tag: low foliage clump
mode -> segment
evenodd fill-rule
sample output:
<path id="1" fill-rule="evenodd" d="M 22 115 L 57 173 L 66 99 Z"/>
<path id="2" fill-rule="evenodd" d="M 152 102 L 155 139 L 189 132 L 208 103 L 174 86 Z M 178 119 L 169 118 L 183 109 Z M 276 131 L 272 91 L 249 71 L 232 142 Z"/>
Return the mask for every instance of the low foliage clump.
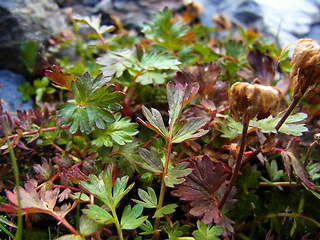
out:
<path id="1" fill-rule="evenodd" d="M 282 51 L 255 32 L 239 28 L 240 35 L 218 41 L 212 33 L 219 31 L 195 23 L 187 12 L 182 17 L 166 8 L 154 16 L 153 22 L 143 25 L 140 36 L 131 36 L 117 20 L 114 26 L 102 25 L 100 16 L 74 17 L 74 38 L 55 42 L 42 57 L 41 72 L 33 51 L 23 51 L 27 69 L 35 75 L 35 83 L 20 87 L 25 97 L 32 96 L 36 97 L 37 107 L 28 111 L 19 111 L 15 114 L 6 112 L 0 107 L 1 186 L 4 191 L 1 200 L 1 236 L 18 239 L 36 237 L 43 239 L 177 239 L 315 239 L 319 238 L 320 216 L 318 207 L 320 196 L 319 178 L 320 174 L 319 153 L 318 98 L 310 100 L 309 94 L 317 95 L 319 66 L 318 43 L 311 40 L 300 40 L 290 63 L 287 58 L 288 52 Z M 75 62 L 57 57 L 60 50 L 72 47 L 79 53 L 79 60 Z M 88 26 L 92 33 L 84 37 L 79 34 L 79 27 Z M 55 88 L 50 87 L 48 79 Z"/>

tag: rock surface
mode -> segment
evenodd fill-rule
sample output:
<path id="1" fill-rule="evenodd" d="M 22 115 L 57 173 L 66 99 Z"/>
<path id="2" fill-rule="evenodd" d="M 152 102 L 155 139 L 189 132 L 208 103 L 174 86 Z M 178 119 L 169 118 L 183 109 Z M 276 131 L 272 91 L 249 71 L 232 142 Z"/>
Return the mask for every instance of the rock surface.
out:
<path id="1" fill-rule="evenodd" d="M 41 47 L 49 37 L 53 35 L 58 35 L 63 30 L 69 28 L 66 17 L 64 17 L 57 4 L 52 0 L 0 0 L 0 59 L 0 69 L 9 69 L 17 72 L 21 72 L 22 64 L 20 57 L 20 49 L 22 44 L 31 40 L 36 41 Z"/>
<path id="2" fill-rule="evenodd" d="M 211 20 L 213 14 L 221 13 L 226 16 L 235 24 L 239 23 L 250 28 L 255 28 L 265 36 L 276 42 L 281 47 L 283 47 L 295 40 L 301 38 L 311 38 L 317 41 L 320 41 L 319 29 L 320 17 L 320 0 L 267 0 L 241 0 L 237 1 L 229 0 L 224 1 L 208 0 L 196 0 L 205 6 L 201 19 L 203 23 L 210 26 L 214 26 Z"/>
<path id="3" fill-rule="evenodd" d="M 20 85 L 24 84 L 26 81 L 23 76 L 20 75 L 7 70 L 0 70 L 0 85 L 1 83 L 0 92 L 0 97 L 4 102 L 2 105 L 5 111 L 11 112 L 15 112 L 19 109 L 28 111 L 32 107 L 33 101 L 29 100 L 23 103 L 21 99 L 22 93 L 16 88 Z"/>

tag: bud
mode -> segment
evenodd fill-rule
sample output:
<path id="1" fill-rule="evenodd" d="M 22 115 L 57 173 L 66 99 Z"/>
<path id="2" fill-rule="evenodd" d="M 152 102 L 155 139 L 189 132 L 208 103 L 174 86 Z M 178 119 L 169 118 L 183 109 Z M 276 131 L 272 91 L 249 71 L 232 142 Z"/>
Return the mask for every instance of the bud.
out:
<path id="1" fill-rule="evenodd" d="M 313 86 L 320 81 L 320 44 L 314 40 L 308 39 L 300 40 L 294 52 L 292 59 L 290 63 L 292 67 L 290 74 L 290 76 L 295 78 L 296 85 L 294 89 L 294 96 L 302 96 L 308 87 Z"/>
<path id="2" fill-rule="evenodd" d="M 233 84 L 228 92 L 228 98 L 231 112 L 235 120 L 239 121 L 240 117 L 246 113 L 250 120 L 255 117 L 259 119 L 267 118 L 270 114 L 276 116 L 278 112 L 280 100 L 281 100 L 281 91 L 274 87 L 270 86 L 266 86 L 258 84 L 252 84 L 246 83 L 238 82 Z"/>

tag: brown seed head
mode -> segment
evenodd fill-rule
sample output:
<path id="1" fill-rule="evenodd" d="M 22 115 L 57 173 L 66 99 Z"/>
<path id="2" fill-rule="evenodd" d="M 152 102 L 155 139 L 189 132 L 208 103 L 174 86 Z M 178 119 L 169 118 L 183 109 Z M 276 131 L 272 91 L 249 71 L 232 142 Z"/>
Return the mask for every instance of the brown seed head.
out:
<path id="1" fill-rule="evenodd" d="M 266 86 L 258 84 L 252 84 L 246 83 L 238 82 L 233 84 L 228 92 L 228 98 L 231 111 L 235 120 L 239 121 L 240 117 L 247 113 L 250 119 L 256 117 L 259 119 L 267 118 L 270 114 L 274 116 L 278 113 L 278 110 L 281 97 L 281 91 L 274 87 L 270 86 Z"/>
<path id="2" fill-rule="evenodd" d="M 292 67 L 291 71 L 290 76 L 295 78 L 296 85 L 294 89 L 294 96 L 300 96 L 304 94 L 308 87 L 313 86 L 318 83 L 320 83 L 320 44 L 313 40 L 309 39 L 305 39 L 300 41 L 295 49 L 291 62 Z"/>

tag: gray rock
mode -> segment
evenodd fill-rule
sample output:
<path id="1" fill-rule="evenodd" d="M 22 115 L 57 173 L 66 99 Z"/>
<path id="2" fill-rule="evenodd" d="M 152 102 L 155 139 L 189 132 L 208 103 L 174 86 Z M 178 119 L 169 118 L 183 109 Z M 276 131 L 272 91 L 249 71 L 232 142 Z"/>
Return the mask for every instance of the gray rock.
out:
<path id="1" fill-rule="evenodd" d="M 42 46 L 47 39 L 53 35 L 58 35 L 61 31 L 69 28 L 68 26 L 66 17 L 62 15 L 57 4 L 52 0 L 0 0 L 0 43 L 1 41 L 0 50 L 0 69 L 9 69 L 21 72 L 20 48 L 23 43 L 31 40 L 38 42 L 39 46 Z"/>
<path id="2" fill-rule="evenodd" d="M 18 86 L 24 84 L 26 81 L 23 76 L 20 75 L 7 70 L 0 70 L 0 82 L 1 86 L 0 91 L 0 98 L 5 102 L 2 105 L 5 111 L 11 112 L 15 112 L 19 109 L 20 110 L 24 110 L 28 111 L 32 107 L 33 103 L 31 99 L 25 102 L 22 102 L 21 97 L 22 93 L 17 89 Z"/>

